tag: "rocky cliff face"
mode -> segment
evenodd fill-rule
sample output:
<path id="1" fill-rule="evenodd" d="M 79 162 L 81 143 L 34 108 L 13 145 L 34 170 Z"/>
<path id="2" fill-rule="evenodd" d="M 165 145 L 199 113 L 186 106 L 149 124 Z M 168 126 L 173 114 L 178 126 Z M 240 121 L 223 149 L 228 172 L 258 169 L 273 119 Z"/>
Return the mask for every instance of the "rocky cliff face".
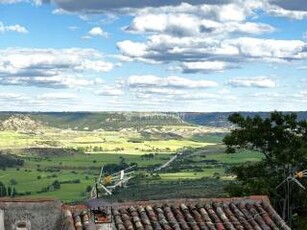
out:
<path id="1" fill-rule="evenodd" d="M 25 115 L 13 115 L 6 120 L 2 122 L 0 122 L 0 130 L 14 131 L 25 132 L 32 132 L 37 131 L 43 128 L 43 124 L 41 122 L 37 121 L 36 121 Z"/>

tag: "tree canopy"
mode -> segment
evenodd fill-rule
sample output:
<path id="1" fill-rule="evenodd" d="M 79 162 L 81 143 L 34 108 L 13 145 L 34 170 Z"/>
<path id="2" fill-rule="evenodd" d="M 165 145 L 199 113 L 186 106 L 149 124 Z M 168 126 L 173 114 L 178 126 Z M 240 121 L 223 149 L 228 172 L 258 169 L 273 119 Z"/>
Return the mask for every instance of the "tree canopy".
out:
<path id="1" fill-rule="evenodd" d="M 24 160 L 20 159 L 17 157 L 8 153 L 3 153 L 5 152 L 0 151 L 0 168 L 13 167 L 19 166 L 23 166 L 24 164 Z"/>
<path id="2" fill-rule="evenodd" d="M 222 140 L 226 146 L 226 152 L 231 153 L 241 149 L 247 149 L 260 152 L 265 156 L 260 162 L 250 162 L 232 167 L 231 171 L 237 175 L 237 181 L 229 185 L 227 189 L 232 195 L 240 195 L 263 194 L 269 195 L 277 205 L 284 203 L 285 188 L 276 188 L 287 177 L 293 175 L 297 172 L 302 170 L 307 169 L 307 121 L 298 121 L 296 113 L 290 113 L 272 112 L 269 117 L 263 118 L 259 116 L 249 117 L 244 117 L 238 113 L 234 113 L 229 117 L 229 121 L 233 123 L 234 127 L 230 133 Z M 307 195 L 301 191 L 298 187 L 293 186 L 292 190 L 293 194 L 292 202 L 298 206 L 304 203 L 307 204 Z M 307 181 L 300 181 L 304 183 Z"/>

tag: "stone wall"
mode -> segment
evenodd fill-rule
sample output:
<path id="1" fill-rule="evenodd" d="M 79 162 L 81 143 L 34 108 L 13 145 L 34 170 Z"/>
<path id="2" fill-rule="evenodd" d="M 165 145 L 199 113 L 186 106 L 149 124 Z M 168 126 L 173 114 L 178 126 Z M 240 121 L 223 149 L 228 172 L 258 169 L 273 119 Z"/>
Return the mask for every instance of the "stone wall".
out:
<path id="1" fill-rule="evenodd" d="M 0 210 L 3 210 L 4 214 L 4 224 L 5 230 L 17 230 L 21 229 L 30 230 L 61 230 L 63 221 L 63 213 L 61 210 L 61 205 L 60 201 L 54 200 L 26 201 L 18 200 L 0 201 Z M 0 230 L 2 230 L 1 227 L 1 214 L 0 217 Z"/>

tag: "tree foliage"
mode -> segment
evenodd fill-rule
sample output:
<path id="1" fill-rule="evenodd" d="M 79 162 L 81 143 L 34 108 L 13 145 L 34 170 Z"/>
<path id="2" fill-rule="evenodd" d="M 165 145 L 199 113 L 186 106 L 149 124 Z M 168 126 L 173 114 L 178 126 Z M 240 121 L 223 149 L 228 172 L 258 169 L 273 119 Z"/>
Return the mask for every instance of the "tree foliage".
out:
<path id="1" fill-rule="evenodd" d="M 0 168 L 12 167 L 19 166 L 23 166 L 24 164 L 24 160 L 20 159 L 17 157 L 8 153 L 3 153 L 5 152 L 0 151 Z"/>
<path id="2" fill-rule="evenodd" d="M 233 195 L 240 195 L 263 194 L 269 195 L 274 200 L 281 201 L 284 196 L 285 191 L 281 186 L 280 190 L 276 188 L 283 180 L 289 176 L 293 176 L 296 172 L 307 169 L 307 121 L 298 121 L 296 113 L 289 113 L 285 114 L 278 112 L 272 112 L 269 118 L 261 118 L 260 116 L 250 117 L 244 117 L 236 112 L 229 117 L 229 121 L 233 123 L 235 128 L 222 140 L 227 147 L 226 152 L 232 153 L 240 149 L 245 149 L 262 152 L 264 156 L 262 161 L 255 163 L 247 163 L 235 166 L 230 170 L 237 175 L 237 181 L 229 185 L 227 189 Z M 306 199 L 306 194 L 303 194 L 298 187 L 292 186 L 296 204 L 302 205 L 303 199 Z M 302 184 L 307 181 L 301 180 Z"/>

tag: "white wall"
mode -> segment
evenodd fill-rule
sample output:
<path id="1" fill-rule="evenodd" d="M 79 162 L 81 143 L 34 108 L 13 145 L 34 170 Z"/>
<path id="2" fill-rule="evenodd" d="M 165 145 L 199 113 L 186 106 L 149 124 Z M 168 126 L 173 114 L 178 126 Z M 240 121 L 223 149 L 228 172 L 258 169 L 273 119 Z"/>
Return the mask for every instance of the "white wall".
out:
<path id="1" fill-rule="evenodd" d="M 0 230 L 5 230 L 4 225 L 4 211 L 0 209 Z"/>

